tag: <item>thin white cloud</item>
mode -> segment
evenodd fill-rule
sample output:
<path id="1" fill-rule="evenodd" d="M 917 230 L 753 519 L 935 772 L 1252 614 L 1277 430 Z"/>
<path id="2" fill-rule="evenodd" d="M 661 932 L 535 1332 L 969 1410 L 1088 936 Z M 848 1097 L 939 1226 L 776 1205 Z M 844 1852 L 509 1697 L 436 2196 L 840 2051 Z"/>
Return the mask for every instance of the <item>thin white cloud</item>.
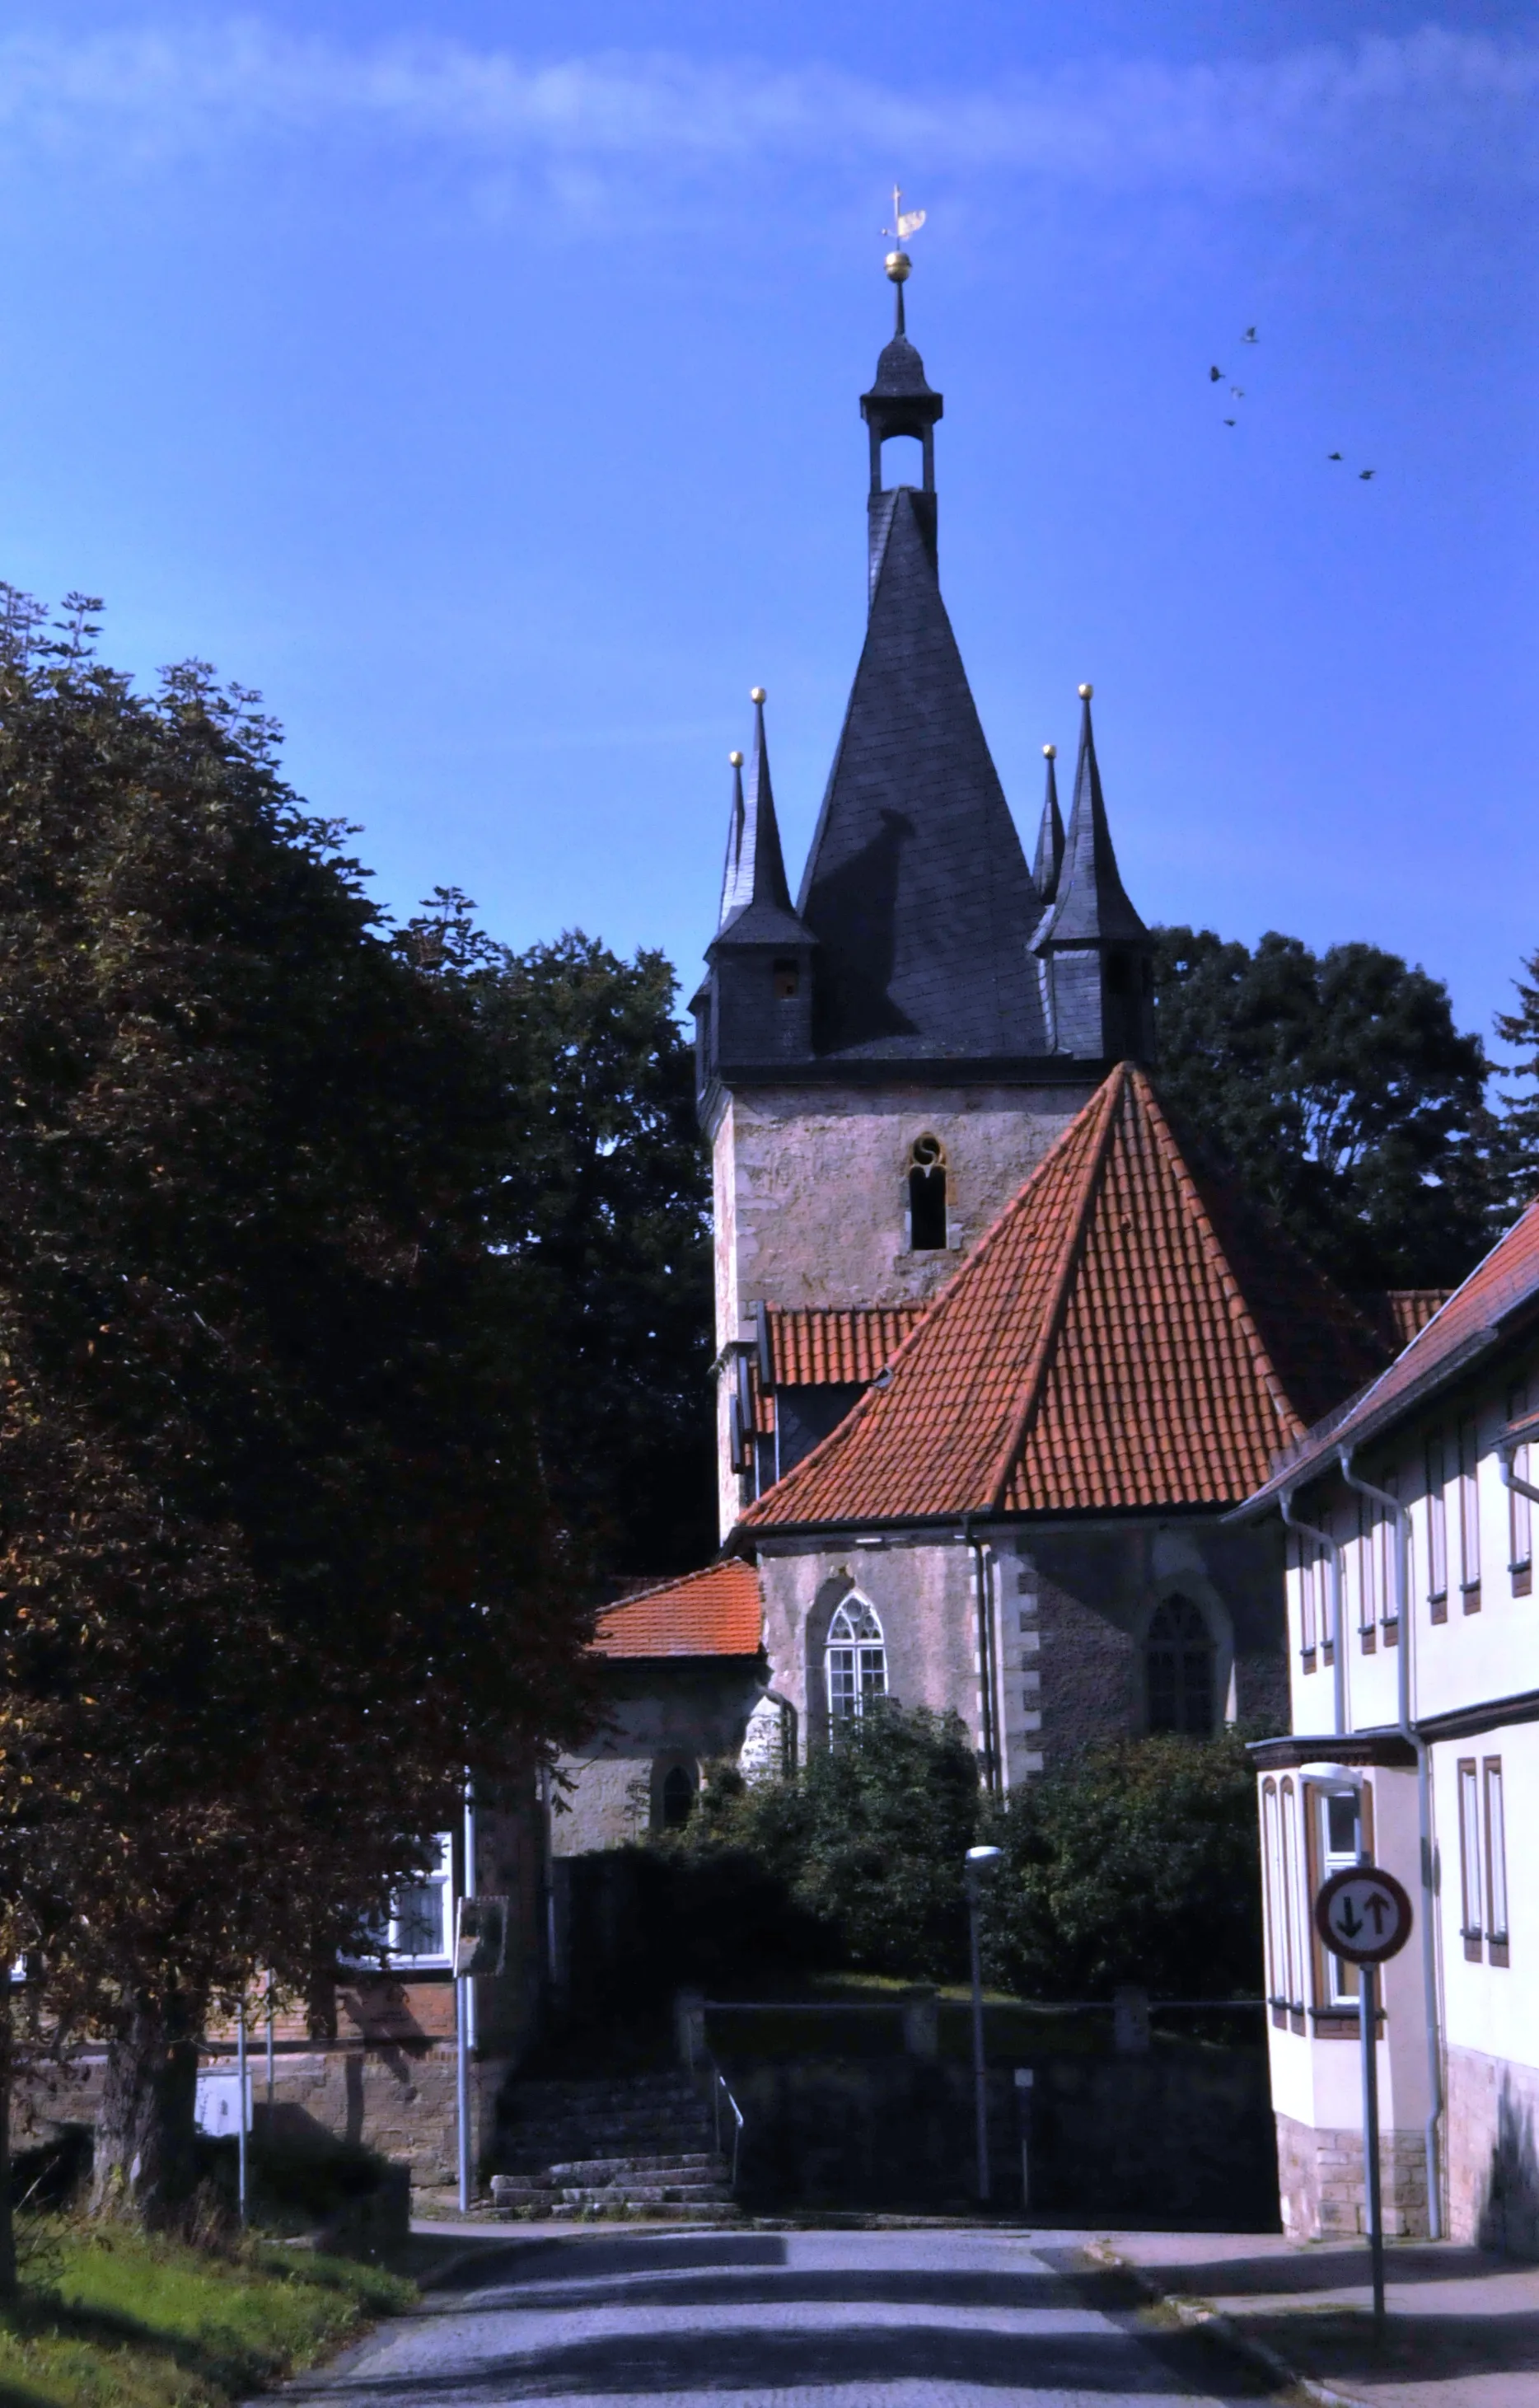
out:
<path id="1" fill-rule="evenodd" d="M 902 159 L 911 176 L 985 169 L 1116 191 L 1148 187 L 1237 194 L 1324 188 L 1359 179 L 1501 184 L 1534 179 L 1539 46 L 1436 30 L 1290 53 L 1270 62 L 1184 66 L 1126 62 L 1067 69 L 979 92 L 905 92 L 823 70 L 775 72 L 756 64 L 705 67 L 673 56 L 605 54 L 538 65 L 504 51 L 432 39 L 360 48 L 299 38 L 249 18 L 216 28 L 125 32 L 76 41 L 17 33 L 0 39 L 0 156 L 43 152 L 150 165 L 279 141 L 341 139 L 449 152 L 481 173 L 500 167 L 540 176 L 558 193 L 626 168 L 663 187 L 762 165 L 860 170 Z"/>

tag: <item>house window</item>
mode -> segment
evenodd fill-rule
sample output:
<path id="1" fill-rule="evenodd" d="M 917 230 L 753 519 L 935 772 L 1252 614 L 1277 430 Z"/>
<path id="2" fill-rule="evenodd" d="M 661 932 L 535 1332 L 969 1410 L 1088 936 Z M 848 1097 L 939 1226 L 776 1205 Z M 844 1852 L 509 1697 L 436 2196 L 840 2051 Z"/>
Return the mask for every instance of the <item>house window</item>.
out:
<path id="1" fill-rule="evenodd" d="M 453 1900 L 451 1833 L 435 1835 L 435 1858 L 426 1873 L 393 1894 L 385 1926 L 369 1935 L 377 1951 L 397 1966 L 446 1966 L 451 1961 Z"/>
<path id="2" fill-rule="evenodd" d="M 881 1626 L 873 1609 L 863 1599 L 852 1597 L 837 1609 L 831 1622 L 825 1656 L 826 1684 L 831 1729 L 862 1717 L 888 1690 L 885 1645 Z"/>
<path id="3" fill-rule="evenodd" d="M 796 998 L 799 992 L 799 963 L 793 958 L 775 959 L 773 966 L 773 989 L 777 1001 L 789 1001 Z"/>
<path id="4" fill-rule="evenodd" d="M 683 1763 L 674 1763 L 664 1773 L 658 1790 L 658 1820 L 663 1829 L 681 1829 L 688 1824 L 695 1805 L 698 1784 L 694 1768 Z"/>
<path id="5" fill-rule="evenodd" d="M 1360 1646 L 1362 1653 L 1373 1653 L 1376 1646 L 1376 1634 L 1378 1583 L 1377 1512 L 1369 1498 L 1359 1497 L 1359 1535 L 1355 1551 L 1358 1572 Z"/>
<path id="6" fill-rule="evenodd" d="M 1161 1602 L 1150 1620 L 1146 1644 L 1146 1671 L 1149 1730 L 1205 1738 L 1212 1735 L 1214 1721 L 1214 1645 L 1201 1609 L 1184 1597 L 1175 1594 Z"/>
<path id="7" fill-rule="evenodd" d="M 1277 1785 L 1269 1778 L 1263 1784 L 1261 1799 L 1262 1850 L 1268 1998 L 1275 2024 L 1284 2026 L 1290 2002 L 1287 1983 L 1287 1956 L 1283 1917 L 1285 1913 Z"/>
<path id="8" fill-rule="evenodd" d="M 1300 1863 L 1298 1800 L 1294 1782 L 1286 1779 L 1281 1790 L 1282 1872 L 1282 1932 L 1288 2003 L 1293 2015 L 1302 2018 L 1304 2004 L 1303 1973 L 1303 1929 L 1301 1920 L 1299 1867 Z"/>
<path id="9" fill-rule="evenodd" d="M 1447 1589 L 1447 1546 L 1446 1490 L 1446 1473 L 1445 1440 L 1440 1433 L 1429 1440 L 1426 1451 L 1427 1537 L 1428 1550 L 1428 1593 L 1432 1622 L 1446 1621 Z"/>
<path id="10" fill-rule="evenodd" d="M 1312 1541 L 1298 1534 L 1295 1539 L 1300 1619 L 1300 1648 L 1303 1669 L 1305 1673 L 1314 1672 L 1317 1663 L 1317 1636 L 1319 1624 L 1319 1581 L 1321 1569 Z"/>
<path id="11" fill-rule="evenodd" d="M 1509 1518 L 1509 1560 L 1513 1596 L 1531 1595 L 1532 1580 L 1531 1500 L 1513 1485 L 1508 1488 Z M 1515 1480 L 1531 1481 L 1530 1446 L 1526 1443 L 1514 1450 L 1511 1468 Z M 1530 1395 L 1526 1388 L 1515 1391 L 1509 1401 L 1509 1418 L 1515 1422 L 1524 1419 L 1530 1409 Z"/>
<path id="12" fill-rule="evenodd" d="M 1479 1962 L 1483 1954 L 1484 1926 L 1482 1916 L 1482 1851 L 1478 1767 L 1473 1758 L 1459 1761 L 1458 1770 L 1461 1901 L 1461 1933 L 1466 1959 Z"/>
<path id="13" fill-rule="evenodd" d="M 911 1251 L 945 1251 L 948 1243 L 948 1183 L 944 1150 L 937 1139 L 928 1134 L 918 1139 L 911 1149 L 908 1185 L 909 1242 Z"/>
<path id="14" fill-rule="evenodd" d="M 1506 1967 L 1510 1962 L 1505 1855 L 1503 1770 L 1501 1758 L 1486 1758 L 1483 1767 L 1485 1823 L 1486 1926 L 1489 1959 L 1493 1966 Z"/>
<path id="15" fill-rule="evenodd" d="M 1481 1596 L 1477 1429 L 1472 1421 L 1461 1425 L 1458 1437 L 1461 1561 L 1461 1583 L 1464 1612 L 1471 1613 L 1480 1611 Z"/>
<path id="16" fill-rule="evenodd" d="M 1318 1822 L 1318 1850 L 1322 1879 L 1357 1865 L 1362 1853 L 1361 1794 L 1357 1790 L 1314 1792 Z M 1359 2005 L 1358 1969 L 1328 1951 L 1323 1957 L 1325 1978 L 1322 2006 L 1339 2013 Z"/>

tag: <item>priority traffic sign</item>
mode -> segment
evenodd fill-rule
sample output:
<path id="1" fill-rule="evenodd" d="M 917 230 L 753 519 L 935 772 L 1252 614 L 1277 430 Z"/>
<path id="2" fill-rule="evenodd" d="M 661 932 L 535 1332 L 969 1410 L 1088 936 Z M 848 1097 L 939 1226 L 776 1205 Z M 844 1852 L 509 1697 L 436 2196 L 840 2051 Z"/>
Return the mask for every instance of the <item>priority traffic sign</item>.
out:
<path id="1" fill-rule="evenodd" d="M 1356 1867 L 1342 1870 L 1326 1880 L 1315 1899 L 1315 1920 L 1322 1940 L 1334 1956 L 1359 1965 L 1379 1965 L 1398 1954 L 1411 1935 L 1414 1910 L 1407 1893 L 1394 1877 L 1378 1868 Z"/>

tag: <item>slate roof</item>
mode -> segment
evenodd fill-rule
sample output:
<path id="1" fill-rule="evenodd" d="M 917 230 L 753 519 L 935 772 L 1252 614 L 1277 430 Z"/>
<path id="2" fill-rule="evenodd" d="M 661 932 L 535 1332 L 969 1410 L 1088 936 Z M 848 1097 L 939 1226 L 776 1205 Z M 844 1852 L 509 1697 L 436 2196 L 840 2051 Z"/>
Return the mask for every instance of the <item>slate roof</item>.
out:
<path id="1" fill-rule="evenodd" d="M 773 1381 L 778 1385 L 866 1384 L 883 1369 L 922 1316 L 923 1305 L 784 1309 L 766 1307 Z"/>
<path id="2" fill-rule="evenodd" d="M 755 726 L 746 790 L 741 769 L 734 767 L 734 792 L 717 944 L 728 937 L 736 944 L 806 945 L 808 932 L 792 911 L 774 803 L 765 734 L 763 699 L 755 699 Z"/>
<path id="3" fill-rule="evenodd" d="M 1094 1512 L 1221 1505 L 1245 1497 L 1314 1416 L 1357 1386 L 1385 1359 L 1370 1327 L 1280 1233 L 1260 1228 L 1225 1181 L 1192 1169 L 1143 1069 L 1124 1063 L 1107 1078 L 893 1356 L 886 1385 L 873 1386 L 838 1428 L 744 1513 L 744 1531 L 955 1518 L 966 1513 Z"/>
<path id="4" fill-rule="evenodd" d="M 876 1058 L 1042 1055 L 1049 1052 L 1035 974 L 1025 949 L 1042 909 L 986 742 L 939 587 L 930 537 L 934 498 L 905 487 L 873 498 L 887 516 L 867 633 L 796 908 L 821 945 L 817 974 L 814 1042 L 819 1054 Z"/>
<path id="5" fill-rule="evenodd" d="M 1332 1465 L 1338 1446 L 1361 1444 L 1394 1426 L 1495 1349 L 1515 1324 L 1539 1324 L 1539 1203 L 1537 1199 L 1378 1377 L 1308 1431 L 1248 1503 L 1254 1508 Z"/>
<path id="6" fill-rule="evenodd" d="M 652 1659 L 671 1657 L 752 1656 L 760 1651 L 762 1634 L 762 1609 L 758 1575 L 751 1565 L 731 1557 L 695 1573 L 640 1592 L 606 1611 L 597 1620 L 591 1643 L 594 1651 L 610 1658 Z"/>
<path id="7" fill-rule="evenodd" d="M 1082 721 L 1075 792 L 1051 917 L 1036 940 L 1039 948 L 1079 943 L 1147 941 L 1147 930 L 1123 889 L 1111 839 L 1095 751 L 1090 690 L 1082 687 Z"/>
<path id="8" fill-rule="evenodd" d="M 1051 903 L 1055 897 L 1064 853 L 1065 835 L 1059 804 L 1056 781 L 1056 746 L 1045 748 L 1046 767 L 1046 789 L 1033 867 L 1033 880 L 1043 907 Z"/>

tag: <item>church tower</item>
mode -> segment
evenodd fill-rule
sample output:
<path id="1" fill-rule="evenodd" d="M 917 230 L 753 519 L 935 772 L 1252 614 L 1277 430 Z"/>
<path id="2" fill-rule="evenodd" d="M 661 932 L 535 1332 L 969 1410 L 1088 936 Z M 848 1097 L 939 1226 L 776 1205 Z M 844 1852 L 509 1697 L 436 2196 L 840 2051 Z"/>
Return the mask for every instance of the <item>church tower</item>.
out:
<path id="1" fill-rule="evenodd" d="M 1152 1039 L 1148 936 L 1119 879 L 1096 763 L 1087 686 L 1076 788 L 1066 834 L 1059 811 L 1051 752 L 1034 877 L 1006 804 L 940 591 L 933 432 L 944 408 L 905 331 L 903 286 L 910 263 L 900 250 L 887 263 L 897 290 L 897 327 L 860 403 L 870 444 L 867 633 L 796 903 L 791 904 L 772 795 L 762 690 L 756 688 L 748 772 L 736 753 L 720 922 L 695 1006 L 699 1112 L 713 1149 L 721 1527 L 847 1412 L 916 1313 L 993 1222 L 1116 1060 L 1147 1060 Z M 919 439 L 923 483 L 884 486 L 883 448 L 897 436 Z"/>

